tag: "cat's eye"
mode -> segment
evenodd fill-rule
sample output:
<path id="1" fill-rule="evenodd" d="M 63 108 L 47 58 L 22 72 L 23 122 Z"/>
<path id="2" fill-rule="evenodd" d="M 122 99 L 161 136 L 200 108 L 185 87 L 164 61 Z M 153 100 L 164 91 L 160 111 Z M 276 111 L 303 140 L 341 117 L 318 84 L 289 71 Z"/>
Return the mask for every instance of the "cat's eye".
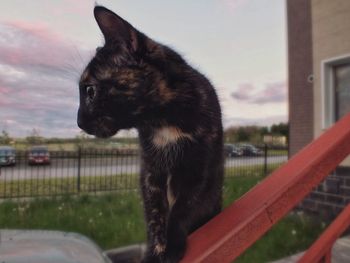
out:
<path id="1" fill-rule="evenodd" d="M 97 89 L 96 90 L 96 86 L 92 85 L 89 85 L 85 87 L 85 90 L 87 95 L 91 100 L 95 98 Z"/>

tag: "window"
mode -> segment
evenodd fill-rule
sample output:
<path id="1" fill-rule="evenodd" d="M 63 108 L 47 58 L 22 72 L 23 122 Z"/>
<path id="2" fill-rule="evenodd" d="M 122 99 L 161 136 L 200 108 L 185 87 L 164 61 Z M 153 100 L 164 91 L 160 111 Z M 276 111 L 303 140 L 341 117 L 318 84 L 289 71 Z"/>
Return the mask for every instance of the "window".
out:
<path id="1" fill-rule="evenodd" d="M 339 57 L 322 62 L 322 101 L 322 118 L 323 122 L 322 127 L 324 129 L 328 128 L 334 124 L 338 120 L 348 113 L 350 113 L 350 54 L 342 57 Z"/>
<path id="2" fill-rule="evenodd" d="M 333 69 L 334 79 L 334 96 L 335 102 L 334 101 L 335 110 L 334 108 L 335 120 L 337 121 L 348 113 L 350 113 L 350 63 L 349 63 L 341 65 L 336 66 L 335 65 Z"/>

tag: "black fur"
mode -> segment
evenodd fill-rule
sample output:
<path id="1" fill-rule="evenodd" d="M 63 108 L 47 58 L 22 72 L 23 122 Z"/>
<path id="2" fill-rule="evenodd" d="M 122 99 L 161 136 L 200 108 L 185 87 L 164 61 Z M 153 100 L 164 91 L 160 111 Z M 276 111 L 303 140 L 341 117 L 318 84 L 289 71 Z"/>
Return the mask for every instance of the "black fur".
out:
<path id="1" fill-rule="evenodd" d="M 177 262 L 184 256 L 187 236 L 218 213 L 221 209 L 223 170 L 221 110 L 215 90 L 206 78 L 190 66 L 173 50 L 152 40 L 135 29 L 127 22 L 106 8 L 97 6 L 94 11 L 96 20 L 105 38 L 105 45 L 97 50 L 96 55 L 87 66 L 80 80 L 80 106 L 78 114 L 78 125 L 88 133 L 101 137 L 109 137 L 121 129 L 136 127 L 138 131 L 142 150 L 141 186 L 147 227 L 148 249 L 143 262 Z"/>

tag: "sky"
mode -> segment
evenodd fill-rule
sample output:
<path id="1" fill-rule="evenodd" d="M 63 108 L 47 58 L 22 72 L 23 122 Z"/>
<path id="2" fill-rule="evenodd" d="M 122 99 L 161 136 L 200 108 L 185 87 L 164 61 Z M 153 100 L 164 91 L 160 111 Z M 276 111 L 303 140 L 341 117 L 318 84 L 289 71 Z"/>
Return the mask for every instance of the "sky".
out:
<path id="1" fill-rule="evenodd" d="M 179 0 L 175 1 L 153 0 L 144 1 L 128 0 L 49 0 L 2 0 L 0 6 L 0 131 L 5 130 L 13 137 L 23 137 L 31 135 L 34 128 L 43 137 L 74 137 L 81 132 L 76 123 L 76 116 L 79 105 L 78 79 L 82 71 L 95 52 L 96 47 L 103 45 L 103 37 L 93 17 L 93 9 L 96 3 L 110 9 L 128 21 L 136 28 L 155 40 L 171 47 L 179 53 L 194 67 L 206 75 L 215 86 L 222 106 L 224 127 L 243 125 L 268 125 L 287 121 L 287 87 L 286 18 L 285 1 L 277 0 L 211 0 L 197 1 Z"/>

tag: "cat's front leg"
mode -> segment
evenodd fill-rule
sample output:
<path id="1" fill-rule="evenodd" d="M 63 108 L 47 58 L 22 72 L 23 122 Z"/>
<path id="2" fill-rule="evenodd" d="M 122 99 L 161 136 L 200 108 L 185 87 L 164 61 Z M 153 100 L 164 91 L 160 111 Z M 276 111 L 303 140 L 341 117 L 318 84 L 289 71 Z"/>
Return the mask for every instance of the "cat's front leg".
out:
<path id="1" fill-rule="evenodd" d="M 166 249 L 164 253 L 163 263 L 175 263 L 179 262 L 184 255 L 186 248 L 186 243 L 188 232 L 188 226 L 186 220 L 187 215 L 188 216 L 189 212 L 183 212 L 183 208 L 178 208 L 180 205 L 175 204 L 173 208 L 174 208 L 170 213 L 168 220 L 167 231 L 167 242 Z"/>
<path id="2" fill-rule="evenodd" d="M 147 249 L 146 254 L 142 262 L 145 263 L 154 263 L 163 262 L 162 258 L 164 254 L 166 245 L 166 219 L 167 215 L 168 205 L 166 201 L 166 192 L 165 188 L 166 182 L 166 178 L 158 174 L 154 174 L 147 172 L 142 174 L 141 179 L 142 192 L 144 204 L 147 233 Z"/>
<path id="3" fill-rule="evenodd" d="M 178 263 L 184 255 L 186 250 L 186 243 L 188 234 L 192 231 L 194 226 L 203 221 L 207 214 L 201 206 L 203 206 L 203 198 L 198 197 L 203 195 L 203 168 L 198 162 L 196 166 L 189 163 L 184 164 L 180 164 L 171 171 L 172 176 L 167 180 L 167 196 L 169 207 L 169 214 L 167 220 L 167 224 L 166 237 L 167 241 L 166 248 L 164 255 L 164 263 Z"/>
<path id="4" fill-rule="evenodd" d="M 165 263 L 175 263 L 179 262 L 184 255 L 186 248 L 187 235 L 189 234 L 189 230 L 193 220 L 195 219 L 196 208 L 191 206 L 193 199 L 194 191 L 187 191 L 186 187 L 184 187 L 183 191 L 177 191 L 176 195 L 172 201 L 173 203 L 170 208 L 167 224 L 166 237 L 167 241 L 166 248 L 163 261 Z"/>

